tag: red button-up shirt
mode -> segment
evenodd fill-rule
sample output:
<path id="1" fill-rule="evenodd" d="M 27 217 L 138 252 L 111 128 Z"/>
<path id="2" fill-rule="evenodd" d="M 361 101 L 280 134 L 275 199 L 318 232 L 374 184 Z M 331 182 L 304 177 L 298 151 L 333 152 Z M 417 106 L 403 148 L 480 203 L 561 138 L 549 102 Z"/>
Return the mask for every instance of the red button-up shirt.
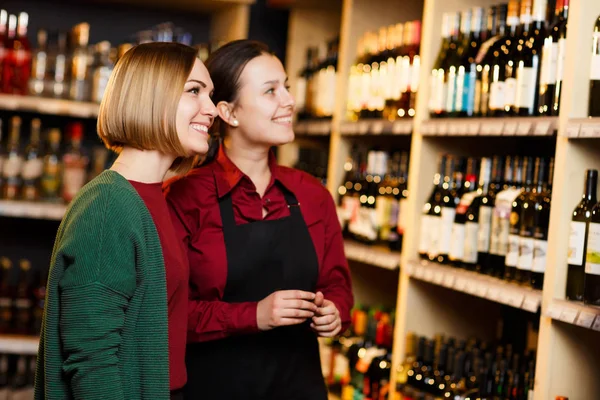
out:
<path id="1" fill-rule="evenodd" d="M 317 179 L 304 172 L 277 165 L 274 155 L 270 155 L 269 163 L 272 179 L 261 199 L 252 181 L 233 164 L 221 146 L 215 161 L 193 170 L 184 177 L 171 180 L 165 185 L 164 189 L 178 236 L 187 245 L 190 268 L 190 288 L 188 308 L 188 342 L 197 342 L 213 340 L 233 335 L 257 331 L 257 302 L 228 303 L 222 301 L 227 278 L 227 263 L 222 221 L 218 201 L 231 191 L 235 219 L 237 224 L 249 223 L 263 219 L 263 207 L 267 212 L 265 220 L 275 220 L 290 215 L 283 192 L 278 185 L 282 185 L 296 196 L 315 248 L 319 265 L 317 290 L 323 292 L 325 298 L 333 302 L 340 313 L 344 330 L 349 324 L 353 298 L 349 271 L 344 249 L 342 234 L 334 202 L 330 194 Z"/>

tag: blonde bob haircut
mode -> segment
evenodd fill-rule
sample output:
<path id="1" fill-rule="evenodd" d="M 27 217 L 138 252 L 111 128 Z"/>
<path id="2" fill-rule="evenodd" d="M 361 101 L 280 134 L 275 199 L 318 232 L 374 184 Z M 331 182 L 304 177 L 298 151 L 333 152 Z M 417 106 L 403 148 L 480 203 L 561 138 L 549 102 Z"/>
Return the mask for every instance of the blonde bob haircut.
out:
<path id="1" fill-rule="evenodd" d="M 188 157 L 179 139 L 176 128 L 176 116 L 179 102 L 186 82 L 197 58 L 197 51 L 191 47 L 177 43 L 156 42 L 137 45 L 125 53 L 117 63 L 111 75 L 100 106 L 97 125 L 98 133 L 106 147 L 118 153 L 126 146 L 142 150 L 155 150 L 180 157 Z"/>

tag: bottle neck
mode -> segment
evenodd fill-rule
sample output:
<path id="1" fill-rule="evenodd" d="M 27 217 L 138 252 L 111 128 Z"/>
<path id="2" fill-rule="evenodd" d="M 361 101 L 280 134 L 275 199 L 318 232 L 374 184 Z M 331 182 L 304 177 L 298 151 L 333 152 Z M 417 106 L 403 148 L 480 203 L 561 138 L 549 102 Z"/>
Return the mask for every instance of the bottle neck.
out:
<path id="1" fill-rule="evenodd" d="M 585 191 L 583 197 L 583 199 L 593 202 L 596 202 L 597 196 L 597 175 L 592 175 L 587 177 L 586 182 Z"/>

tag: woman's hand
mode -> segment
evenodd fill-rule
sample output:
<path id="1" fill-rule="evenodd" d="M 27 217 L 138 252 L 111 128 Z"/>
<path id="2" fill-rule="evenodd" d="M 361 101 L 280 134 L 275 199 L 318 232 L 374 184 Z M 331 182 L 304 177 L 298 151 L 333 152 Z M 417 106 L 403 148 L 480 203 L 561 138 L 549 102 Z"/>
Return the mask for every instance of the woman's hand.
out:
<path id="1" fill-rule="evenodd" d="M 316 314 L 312 319 L 311 327 L 320 337 L 335 337 L 341 330 L 342 323 L 341 322 L 341 318 L 338 310 L 333 302 L 326 300 L 321 292 L 317 292 L 314 302 L 318 307 Z"/>
<path id="2" fill-rule="evenodd" d="M 257 325 L 260 330 L 269 330 L 276 327 L 300 324 L 313 317 L 318 309 L 314 302 L 316 296 L 314 293 L 297 290 L 288 290 L 286 291 L 278 291 L 273 293 L 258 303 L 257 312 Z"/>

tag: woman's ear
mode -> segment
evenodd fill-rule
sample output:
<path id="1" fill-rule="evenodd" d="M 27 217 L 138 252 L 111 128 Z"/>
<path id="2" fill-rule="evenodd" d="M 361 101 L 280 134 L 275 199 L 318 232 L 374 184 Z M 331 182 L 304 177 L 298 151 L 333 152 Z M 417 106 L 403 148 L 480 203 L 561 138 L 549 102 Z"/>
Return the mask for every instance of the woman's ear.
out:
<path id="1" fill-rule="evenodd" d="M 229 102 L 222 101 L 217 104 L 217 108 L 220 119 L 229 125 L 234 127 L 238 127 L 239 123 L 235 116 L 233 111 L 233 107 Z"/>

